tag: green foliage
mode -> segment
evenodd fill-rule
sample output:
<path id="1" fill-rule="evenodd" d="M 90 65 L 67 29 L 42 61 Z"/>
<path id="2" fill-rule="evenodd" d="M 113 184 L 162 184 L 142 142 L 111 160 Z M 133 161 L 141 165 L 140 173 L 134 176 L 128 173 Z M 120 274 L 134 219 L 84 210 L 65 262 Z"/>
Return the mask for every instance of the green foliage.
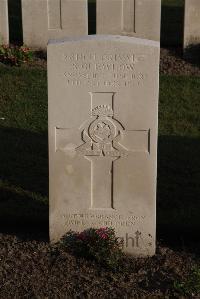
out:
<path id="1" fill-rule="evenodd" d="M 200 229 L 199 215 L 200 205 L 199 197 L 200 193 L 200 171 L 199 173 L 200 165 L 199 153 L 200 151 L 200 107 L 199 103 L 200 95 L 200 77 L 190 76 L 173 76 L 161 75 L 160 80 L 159 117 L 158 162 L 158 190 L 157 194 L 158 204 L 157 206 L 158 210 L 157 226 L 160 231 L 164 229 L 169 230 L 173 230 L 175 236 L 177 231 L 182 231 L 186 242 L 190 236 L 190 232 L 195 235 Z"/>
<path id="2" fill-rule="evenodd" d="M 26 63 L 32 60 L 33 56 L 33 52 L 27 47 L 23 46 L 19 46 L 21 47 L 16 46 L 0 45 L 0 62 L 13 66 L 20 66 L 22 63 Z"/>
<path id="3" fill-rule="evenodd" d="M 118 266 L 120 260 L 122 256 L 122 242 L 118 240 L 118 239 L 115 235 L 114 229 L 106 227 L 104 227 L 97 229 L 93 228 L 87 229 L 79 233 L 71 231 L 66 234 L 61 240 L 61 244 L 68 248 L 71 252 L 77 256 L 82 257 L 89 259 L 95 260 L 98 264 L 102 265 L 110 269 L 115 270 Z"/>
<path id="4" fill-rule="evenodd" d="M 40 225 L 42 231 L 48 226 L 48 145 L 47 122 L 47 75 L 45 70 L 27 67 L 25 64 L 20 67 L 0 66 L 0 137 L 1 141 L 0 152 L 0 223 L 11 225 L 11 222 L 24 225 L 24 223 L 29 224 Z M 44 222 L 46 226 L 42 226 Z"/>
<path id="5" fill-rule="evenodd" d="M 200 93 L 200 78 L 193 76 L 178 76 L 160 75 L 160 86 L 159 109 L 159 135 L 168 135 L 189 137 L 200 138 L 200 107 L 199 103 Z"/>
<path id="6" fill-rule="evenodd" d="M 174 288 L 178 295 L 187 296 L 196 296 L 200 295 L 200 268 L 198 267 L 194 267 L 191 272 L 191 273 L 187 279 L 187 280 L 183 282 L 177 281 L 174 282 Z"/>

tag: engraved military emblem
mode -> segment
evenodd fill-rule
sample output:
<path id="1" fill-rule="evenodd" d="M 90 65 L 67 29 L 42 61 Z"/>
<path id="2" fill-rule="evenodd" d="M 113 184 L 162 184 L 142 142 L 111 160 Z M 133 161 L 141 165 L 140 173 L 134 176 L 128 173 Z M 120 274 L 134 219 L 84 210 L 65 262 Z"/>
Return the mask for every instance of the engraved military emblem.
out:
<path id="1" fill-rule="evenodd" d="M 115 205 L 113 200 L 114 172 L 114 164 L 118 159 L 132 155 L 137 152 L 143 152 L 149 155 L 150 141 L 150 131 L 147 129 L 140 129 L 142 130 L 124 128 L 123 124 L 118 120 L 116 118 L 114 112 L 114 92 L 90 92 L 91 102 L 91 110 L 90 117 L 78 128 L 72 128 L 56 127 L 56 151 L 60 150 L 68 154 L 71 159 L 77 159 L 84 158 L 90 161 L 91 167 L 91 175 L 90 179 L 91 183 L 91 200 L 90 209 L 115 209 Z M 78 142 L 71 142 L 76 139 Z"/>
<path id="2" fill-rule="evenodd" d="M 108 105 L 100 105 L 91 110 L 91 117 L 95 117 L 95 119 L 89 120 L 84 128 L 82 132 L 82 140 L 85 142 L 75 150 L 79 153 L 78 154 L 86 156 L 102 156 L 119 157 L 124 156 L 128 153 L 126 149 L 121 146 L 118 141 L 121 137 L 121 133 L 124 129 L 120 122 L 114 119 L 114 114 L 112 108 Z"/>

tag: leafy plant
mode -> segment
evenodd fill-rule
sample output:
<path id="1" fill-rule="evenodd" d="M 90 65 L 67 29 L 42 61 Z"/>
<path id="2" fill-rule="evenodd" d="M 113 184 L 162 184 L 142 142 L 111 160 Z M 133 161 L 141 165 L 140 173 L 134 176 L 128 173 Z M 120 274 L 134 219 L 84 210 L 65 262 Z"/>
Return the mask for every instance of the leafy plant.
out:
<path id="1" fill-rule="evenodd" d="M 103 227 L 98 229 L 93 228 L 87 229 L 79 233 L 77 232 L 70 231 L 61 239 L 61 244 L 68 248 L 71 252 L 80 257 L 84 257 L 85 258 L 94 260 L 98 263 L 102 265 L 112 269 L 116 269 L 122 256 L 122 241 L 119 241 L 115 234 L 114 228 Z"/>
<path id="2" fill-rule="evenodd" d="M 26 63 L 33 59 L 33 52 L 28 47 L 24 46 L 16 46 L 0 45 L 0 62 L 10 65 L 15 66 L 19 66 L 23 63 Z"/>
<path id="3" fill-rule="evenodd" d="M 174 287 L 175 291 L 179 294 L 183 296 L 196 296 L 200 295 L 200 268 L 196 267 L 195 267 L 191 270 L 191 274 L 188 277 L 186 281 L 182 282 L 176 281 L 174 283 Z"/>

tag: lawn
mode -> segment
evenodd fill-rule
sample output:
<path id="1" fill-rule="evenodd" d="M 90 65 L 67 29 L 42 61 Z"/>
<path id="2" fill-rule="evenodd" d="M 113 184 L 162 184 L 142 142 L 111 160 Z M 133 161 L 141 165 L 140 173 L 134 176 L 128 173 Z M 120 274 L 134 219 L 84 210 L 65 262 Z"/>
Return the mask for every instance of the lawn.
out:
<path id="1" fill-rule="evenodd" d="M 47 81 L 46 70 L 35 68 L 28 68 L 4 67 L 0 66 L 0 132 L 1 136 L 0 159 L 0 218 L 1 223 L 13 225 L 13 223 L 38 226 L 42 229 L 47 229 L 48 225 L 48 151 L 47 128 Z M 200 92 L 200 77 L 189 77 L 161 75 L 160 82 L 159 127 L 158 168 L 158 234 L 161 235 L 171 229 L 179 234 L 195 232 L 200 229 L 199 213 L 200 207 L 200 184 L 200 161 L 199 157 L 200 147 L 200 108 L 199 104 Z"/>
<path id="2" fill-rule="evenodd" d="M 46 71 L 34 69 L 9 68 L 0 67 L 0 122 L 1 128 L 0 133 L 1 137 L 0 158 L 0 186 L 1 190 L 0 205 L 0 221 L 6 225 L 16 223 L 20 224 L 24 222 L 38 224 L 47 223 L 48 219 L 48 162 L 47 119 L 47 84 Z"/>
<path id="3" fill-rule="evenodd" d="M 200 95 L 200 77 L 178 76 L 161 76 L 160 83 L 159 125 L 158 169 L 158 232 L 162 234 L 164 230 L 171 239 L 173 236 L 177 242 L 179 235 L 186 243 L 186 239 L 194 238 L 198 239 L 198 233 L 200 229 L 200 222 L 199 218 L 200 202 L 199 200 L 200 196 L 200 161 L 199 157 L 200 147 L 200 107 L 199 103 Z"/>

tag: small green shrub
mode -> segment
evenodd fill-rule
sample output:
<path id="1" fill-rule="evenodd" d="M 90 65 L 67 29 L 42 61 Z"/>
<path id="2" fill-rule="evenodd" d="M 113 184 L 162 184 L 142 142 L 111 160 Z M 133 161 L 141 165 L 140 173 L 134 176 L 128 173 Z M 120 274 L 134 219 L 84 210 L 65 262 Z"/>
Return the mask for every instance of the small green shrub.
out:
<path id="1" fill-rule="evenodd" d="M 28 47 L 24 46 L 16 46 L 0 45 L 0 62 L 13 66 L 19 66 L 24 63 L 26 63 L 32 60 L 33 56 L 33 52 Z"/>
<path id="2" fill-rule="evenodd" d="M 191 270 L 191 274 L 188 277 L 186 281 L 183 282 L 177 281 L 174 282 L 174 288 L 176 292 L 180 295 L 185 296 L 196 296 L 200 295 L 200 268 L 196 267 L 195 267 Z"/>
<path id="3" fill-rule="evenodd" d="M 119 241 L 115 234 L 114 229 L 106 227 L 101 227 L 103 228 L 95 229 L 93 228 L 87 229 L 79 233 L 77 232 L 70 231 L 61 239 L 61 244 L 68 248 L 72 253 L 79 257 L 83 257 L 87 259 L 91 259 L 104 266 L 108 268 L 115 269 L 118 267 L 120 260 L 122 256 L 122 241 Z"/>

